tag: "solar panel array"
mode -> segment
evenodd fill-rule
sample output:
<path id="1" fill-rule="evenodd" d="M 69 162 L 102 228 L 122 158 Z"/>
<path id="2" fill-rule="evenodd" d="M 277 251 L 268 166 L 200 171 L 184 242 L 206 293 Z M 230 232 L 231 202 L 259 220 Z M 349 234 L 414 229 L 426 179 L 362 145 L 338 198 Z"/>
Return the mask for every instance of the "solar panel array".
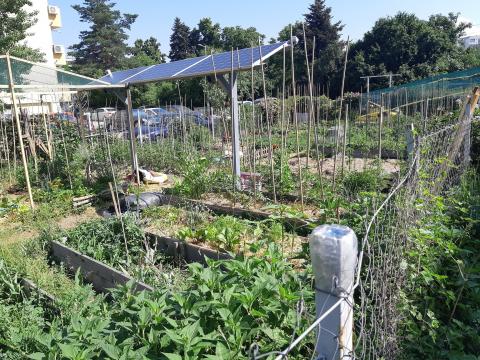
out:
<path id="1" fill-rule="evenodd" d="M 165 80 L 171 80 L 208 75 L 228 73 L 232 68 L 232 54 L 233 56 L 233 70 L 247 70 L 260 65 L 261 61 L 266 59 L 290 44 L 289 40 L 284 42 L 237 50 L 222 53 L 186 59 L 173 62 L 141 67 L 127 70 L 114 72 L 110 75 L 107 75 L 99 79 L 114 84 L 120 84 L 127 83 L 131 84 L 153 82 Z"/>

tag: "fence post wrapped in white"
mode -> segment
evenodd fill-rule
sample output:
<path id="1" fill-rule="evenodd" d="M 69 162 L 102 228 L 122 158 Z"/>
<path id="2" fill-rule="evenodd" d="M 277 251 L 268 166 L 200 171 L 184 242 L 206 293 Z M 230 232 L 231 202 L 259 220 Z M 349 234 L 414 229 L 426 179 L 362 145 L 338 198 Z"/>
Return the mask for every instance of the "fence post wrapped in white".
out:
<path id="1" fill-rule="evenodd" d="M 343 359 L 353 358 L 353 342 L 352 338 L 353 328 L 353 287 L 355 271 L 357 263 L 358 244 L 356 235 L 350 228 L 340 225 L 322 225 L 314 229 L 310 237 L 310 251 L 315 278 L 316 300 L 316 314 L 318 318 L 327 312 L 330 312 L 319 325 L 317 337 L 316 354 L 316 359 L 320 360 Z M 329 309 L 336 304 L 341 298 L 346 299 L 332 311 Z"/>

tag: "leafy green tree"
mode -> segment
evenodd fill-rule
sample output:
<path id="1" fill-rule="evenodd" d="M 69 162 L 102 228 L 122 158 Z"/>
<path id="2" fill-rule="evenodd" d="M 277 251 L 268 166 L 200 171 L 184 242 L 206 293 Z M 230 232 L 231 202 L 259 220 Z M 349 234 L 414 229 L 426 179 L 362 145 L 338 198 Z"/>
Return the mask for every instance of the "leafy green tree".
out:
<path id="1" fill-rule="evenodd" d="M 187 58 L 187 57 L 191 56 L 192 52 L 190 38 L 190 28 L 177 17 L 176 16 L 172 29 L 172 33 L 170 37 L 170 48 L 169 57 L 171 61 L 175 61 Z"/>
<path id="2" fill-rule="evenodd" d="M 135 22 L 137 15 L 131 14 L 123 14 L 119 11 L 114 9 L 116 4 L 108 0 L 84 0 L 83 5 L 75 5 L 71 6 L 80 14 L 80 22 L 90 23 L 90 28 L 80 32 L 80 42 L 72 46 L 70 54 L 75 59 L 72 68 L 80 73 L 94 77 L 98 77 L 104 74 L 106 70 L 116 70 L 122 68 L 129 49 L 126 42 L 128 38 L 126 31 L 130 29 L 131 25 Z"/>
<path id="3" fill-rule="evenodd" d="M 161 50 L 160 45 L 156 38 L 152 37 L 145 40 L 137 39 L 131 49 L 131 55 L 125 62 L 125 68 L 133 68 L 143 66 L 147 66 L 165 62 L 166 56 Z M 152 84 L 138 85 L 132 88 L 132 97 L 134 102 L 134 106 L 157 106 L 160 97 L 165 101 L 165 97 L 169 97 L 170 93 L 164 90 L 172 88 L 164 85 L 166 83 L 154 83 Z"/>
<path id="4" fill-rule="evenodd" d="M 145 40 L 138 39 L 135 41 L 134 46 L 131 50 L 132 57 L 140 56 L 145 57 L 153 62 L 153 64 L 162 63 L 166 62 L 166 54 L 162 53 L 160 49 L 161 45 L 155 37 L 151 37 Z M 149 65 L 148 63 L 143 65 Z"/>
<path id="5" fill-rule="evenodd" d="M 438 15 L 433 15 L 427 20 L 421 20 L 413 14 L 401 12 L 393 17 L 382 18 L 377 21 L 371 30 L 366 33 L 362 39 L 352 45 L 351 60 L 348 65 L 347 86 L 350 90 L 359 90 L 363 83 L 359 76 L 391 73 L 399 73 L 402 77 L 396 78 L 397 82 L 407 82 L 439 73 L 459 70 L 479 64 L 478 51 L 465 50 L 458 45 L 459 38 L 470 25 L 465 23 L 458 23 L 458 14 Z M 371 88 L 388 86 L 387 81 L 381 81 L 371 84 Z"/>
<path id="6" fill-rule="evenodd" d="M 28 6 L 32 6 L 31 0 L 24 0 L 8 1 L 0 1 L 0 54 L 4 54 L 8 52 L 12 55 L 33 61 L 44 61 L 44 54 L 37 50 L 28 47 L 20 43 L 29 35 L 28 29 L 36 23 L 36 18 L 37 12 L 28 10 Z"/>
<path id="7" fill-rule="evenodd" d="M 304 15 L 305 21 L 305 31 L 308 43 L 311 43 L 314 36 L 316 40 L 316 54 L 320 55 L 321 52 L 330 46 L 334 45 L 339 46 L 340 34 L 344 26 L 340 21 L 333 23 L 332 21 L 331 8 L 326 6 L 324 0 L 315 0 L 313 4 L 309 8 L 309 12 Z"/>
<path id="8" fill-rule="evenodd" d="M 253 46 L 258 46 L 259 40 L 262 44 L 266 36 L 257 31 L 256 27 L 243 28 L 239 26 L 233 27 L 227 27 L 223 28 L 221 37 L 222 41 L 222 46 L 224 50 L 229 51 L 232 49 L 237 49 L 247 48 Z"/>
<path id="9" fill-rule="evenodd" d="M 214 50 L 222 47 L 221 44 L 221 27 L 219 23 L 215 23 L 209 18 L 202 18 L 199 22 L 196 28 L 192 29 L 189 39 L 190 39 L 190 45 L 197 57 L 205 54 L 205 50 L 206 51 Z"/>

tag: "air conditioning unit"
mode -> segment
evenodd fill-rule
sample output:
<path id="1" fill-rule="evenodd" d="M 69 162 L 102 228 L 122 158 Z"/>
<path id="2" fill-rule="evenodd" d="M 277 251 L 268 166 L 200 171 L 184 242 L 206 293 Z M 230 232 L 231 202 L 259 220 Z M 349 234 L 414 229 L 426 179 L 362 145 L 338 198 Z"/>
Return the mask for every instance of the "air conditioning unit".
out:
<path id="1" fill-rule="evenodd" d="M 59 11 L 59 8 L 56 6 L 49 5 L 48 8 L 48 13 L 51 15 L 57 15 Z"/>
<path id="2" fill-rule="evenodd" d="M 63 54 L 65 52 L 64 47 L 63 45 L 55 45 L 54 44 L 53 49 L 54 54 Z"/>

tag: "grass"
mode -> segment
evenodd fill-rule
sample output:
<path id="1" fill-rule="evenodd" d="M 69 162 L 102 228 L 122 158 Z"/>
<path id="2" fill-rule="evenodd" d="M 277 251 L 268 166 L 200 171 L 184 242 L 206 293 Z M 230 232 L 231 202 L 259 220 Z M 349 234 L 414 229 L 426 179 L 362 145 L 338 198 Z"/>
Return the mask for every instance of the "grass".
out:
<path id="1" fill-rule="evenodd" d="M 69 312 L 77 310 L 77 302 L 78 298 L 81 293 L 89 292 L 89 288 L 86 289 L 77 279 L 73 279 L 61 266 L 52 266 L 48 257 L 48 253 L 38 238 L 26 237 L 22 239 L 17 239 L 27 233 L 23 232 L 17 232 L 13 231 L 4 232 L 0 232 L 0 257 L 7 266 L 24 278 L 31 280 L 42 289 L 57 299 L 57 304 L 61 310 Z M 29 236 L 34 236 L 35 233 L 29 233 Z M 12 237 L 16 237 L 16 241 L 12 241 Z"/>

